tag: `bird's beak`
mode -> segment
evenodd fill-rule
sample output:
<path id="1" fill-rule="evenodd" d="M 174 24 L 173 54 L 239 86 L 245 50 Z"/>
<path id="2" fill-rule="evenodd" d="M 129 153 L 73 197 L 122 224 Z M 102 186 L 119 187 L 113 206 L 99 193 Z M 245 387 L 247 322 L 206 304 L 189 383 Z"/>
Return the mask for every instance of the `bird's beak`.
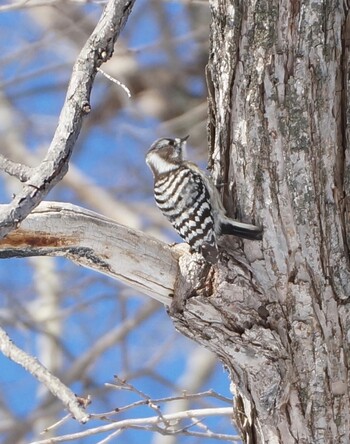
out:
<path id="1" fill-rule="evenodd" d="M 187 141 L 190 136 L 188 135 L 182 138 L 180 138 L 181 143 L 183 143 Z"/>
<path id="2" fill-rule="evenodd" d="M 176 146 L 179 148 L 177 149 L 181 149 L 183 148 L 185 143 L 189 137 L 189 135 L 186 136 L 182 138 L 176 138 L 174 139 L 176 143 Z"/>

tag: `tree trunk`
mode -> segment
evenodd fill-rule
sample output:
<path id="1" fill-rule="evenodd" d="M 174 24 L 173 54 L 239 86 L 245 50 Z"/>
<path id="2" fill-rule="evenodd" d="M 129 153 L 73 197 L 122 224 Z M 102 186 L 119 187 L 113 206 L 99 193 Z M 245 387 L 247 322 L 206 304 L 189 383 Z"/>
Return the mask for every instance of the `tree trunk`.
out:
<path id="1" fill-rule="evenodd" d="M 350 184 L 349 121 L 349 67 L 350 21 L 346 2 L 337 1 L 263 0 L 212 0 L 211 52 L 208 70 L 210 117 L 209 123 L 211 166 L 215 178 L 221 186 L 225 205 L 231 216 L 264 225 L 264 242 L 239 241 L 235 244 L 227 237 L 220 264 L 210 275 L 187 256 L 180 257 L 181 277 L 175 293 L 188 299 L 184 313 L 173 320 L 180 331 L 214 351 L 221 359 L 229 373 L 236 402 L 236 420 L 245 443 L 348 443 L 350 434 L 348 350 L 350 320 L 349 213 Z M 189 297 L 188 286 L 194 287 Z"/>

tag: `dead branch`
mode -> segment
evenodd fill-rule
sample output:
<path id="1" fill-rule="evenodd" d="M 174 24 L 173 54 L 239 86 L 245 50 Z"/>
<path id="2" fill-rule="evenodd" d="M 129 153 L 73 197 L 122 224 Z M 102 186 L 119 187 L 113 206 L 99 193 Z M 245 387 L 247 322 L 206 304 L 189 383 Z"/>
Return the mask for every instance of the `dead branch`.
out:
<path id="1" fill-rule="evenodd" d="M 98 214 L 72 204 L 53 202 L 42 202 L 22 223 L 19 229 L 12 232 L 4 239 L 0 240 L 0 258 L 39 256 L 45 255 L 52 256 L 64 256 L 80 265 L 94 270 L 119 280 L 168 306 L 171 304 L 175 281 L 178 271 L 178 262 L 179 252 L 166 244 L 151 237 L 139 231 L 128 228 Z"/>
<path id="2" fill-rule="evenodd" d="M 30 178 L 24 185 L 21 191 L 15 196 L 10 204 L 2 206 L 0 212 L 0 239 L 17 227 L 20 222 L 40 203 L 55 184 L 59 182 L 66 173 L 68 168 L 68 163 L 74 146 L 81 129 L 83 117 L 90 111 L 90 95 L 94 79 L 98 68 L 112 56 L 115 42 L 124 26 L 133 6 L 134 0 L 109 0 L 96 27 L 80 53 L 74 66 L 65 101 L 60 116 L 57 128 L 47 154 L 39 166 L 35 168 Z M 21 174 L 17 171 L 17 176 Z"/>

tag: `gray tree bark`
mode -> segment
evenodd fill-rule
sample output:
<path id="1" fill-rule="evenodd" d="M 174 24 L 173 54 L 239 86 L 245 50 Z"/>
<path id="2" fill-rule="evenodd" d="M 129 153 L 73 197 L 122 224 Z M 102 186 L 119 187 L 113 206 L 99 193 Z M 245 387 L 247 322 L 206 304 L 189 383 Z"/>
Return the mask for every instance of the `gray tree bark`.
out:
<path id="1" fill-rule="evenodd" d="M 226 238 L 225 251 L 218 269 L 202 274 L 186 255 L 179 259 L 182 279 L 178 280 L 178 290 L 188 297 L 185 312 L 174 321 L 180 331 L 214 351 L 228 370 L 236 397 L 236 420 L 245 443 L 348 443 L 350 434 L 349 393 L 349 368 L 350 286 L 349 247 L 350 235 L 349 212 L 350 185 L 349 118 L 349 66 L 350 20 L 348 2 L 337 1 L 245 0 L 212 0 L 211 51 L 207 74 L 210 93 L 210 115 L 209 124 L 211 165 L 215 179 L 222 187 L 225 206 L 233 216 L 264 225 L 264 240 L 258 244 L 248 241 L 234 245 Z M 192 291 L 189 298 L 188 282 L 192 282 Z"/>
<path id="2" fill-rule="evenodd" d="M 155 284 L 166 305 L 173 285 L 175 297 L 186 302 L 184 312 L 172 314 L 176 327 L 186 335 L 215 352 L 228 371 L 236 405 L 235 420 L 245 443 L 348 443 L 350 434 L 349 387 L 350 268 L 349 263 L 350 224 L 349 75 L 350 22 L 348 4 L 340 1 L 244 0 L 212 0 L 211 51 L 208 67 L 210 163 L 213 175 L 221 189 L 225 205 L 231 216 L 265 226 L 263 242 L 223 239 L 220 263 L 211 268 L 186 252 L 182 254 L 166 250 L 169 261 L 168 271 Z M 27 239 L 22 236 L 20 246 L 4 245 L 17 237 L 8 237 L 1 247 L 10 249 L 10 255 L 18 255 L 16 247 L 33 255 L 34 244 L 25 250 L 22 245 Z M 62 246 L 47 244 L 49 254 L 61 254 Z M 74 260 L 87 249 L 74 248 Z M 85 266 L 96 267 L 96 261 L 85 261 Z M 130 285 L 140 287 L 140 283 L 129 279 Z M 176 278 L 176 260 L 180 265 Z M 111 273 L 118 274 L 113 268 L 107 268 Z M 33 222 L 39 217 L 34 212 Z"/>

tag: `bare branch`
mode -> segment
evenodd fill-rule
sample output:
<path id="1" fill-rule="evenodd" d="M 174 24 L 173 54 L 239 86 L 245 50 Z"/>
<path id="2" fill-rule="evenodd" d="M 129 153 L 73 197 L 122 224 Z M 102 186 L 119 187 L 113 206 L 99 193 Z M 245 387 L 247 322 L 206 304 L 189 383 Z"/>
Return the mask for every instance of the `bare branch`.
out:
<path id="1" fill-rule="evenodd" d="M 131 384 L 115 375 L 114 377 L 116 380 L 118 385 L 114 386 L 126 390 L 129 390 L 135 393 L 141 397 L 146 403 L 149 407 L 157 413 L 159 417 L 165 425 L 167 428 L 170 425 L 164 417 L 160 408 L 156 403 L 152 401 L 151 397 L 147 395 L 137 388 Z"/>
<path id="2" fill-rule="evenodd" d="M 58 378 L 53 375 L 36 359 L 17 347 L 8 336 L 4 330 L 0 329 L 0 349 L 3 354 L 10 359 L 20 365 L 47 387 L 51 391 L 53 395 L 60 399 L 75 419 L 82 423 L 88 422 L 89 416 L 78 401 L 74 393 L 59 380 Z"/>
<path id="3" fill-rule="evenodd" d="M 100 68 L 96 69 L 104 76 L 109 80 L 119 86 L 124 90 L 128 97 L 129 98 L 131 98 L 131 93 L 128 87 L 123 83 L 111 76 Z"/>
<path id="4" fill-rule="evenodd" d="M 175 424 L 185 419 L 214 416 L 227 416 L 229 417 L 233 415 L 233 407 L 224 407 L 222 408 L 216 408 L 196 409 L 184 411 L 172 414 L 164 415 L 164 420 L 172 424 L 168 430 L 164 429 L 164 424 L 161 417 L 157 416 L 143 418 L 127 419 L 87 430 L 69 435 L 63 435 L 56 438 L 52 437 L 48 439 L 34 442 L 30 444 L 52 444 L 58 442 L 62 442 L 70 440 L 75 440 L 95 434 L 128 428 L 153 427 L 157 427 L 158 432 L 166 433 L 176 433 L 173 428 Z M 238 441 L 241 439 L 237 436 L 230 435 L 230 441 Z M 205 436 L 205 434 L 201 434 L 201 438 Z M 163 427 L 160 430 L 159 427 Z"/>
<path id="5" fill-rule="evenodd" d="M 60 181 L 67 171 L 70 157 L 75 143 L 80 131 L 84 115 L 88 112 L 90 107 L 89 102 L 93 82 L 98 68 L 112 56 L 115 42 L 124 26 L 133 6 L 134 0 L 109 0 L 107 5 L 96 27 L 81 52 L 74 66 L 64 105 L 62 109 L 57 128 L 47 154 L 30 179 L 9 205 L 3 206 L 0 212 L 0 237 L 3 237 L 16 227 L 43 199 L 56 183 Z"/>
<path id="6" fill-rule="evenodd" d="M 94 362 L 96 362 L 98 356 L 108 349 L 113 344 L 119 341 L 135 328 L 135 326 L 147 319 L 160 307 L 152 300 L 147 304 L 143 305 L 140 310 L 136 313 L 135 317 L 126 320 L 120 325 L 109 331 L 103 336 L 84 353 L 77 359 L 65 376 L 65 381 L 72 382 L 81 375 L 87 372 L 87 368 Z"/>
<path id="7" fill-rule="evenodd" d="M 117 415 L 128 410 L 144 405 L 148 405 L 150 403 L 154 404 L 169 403 L 173 403 L 176 401 L 202 400 L 206 397 L 214 398 L 224 402 L 228 404 L 232 404 L 232 399 L 227 398 L 217 393 L 212 390 L 202 392 L 198 393 L 189 393 L 185 392 L 179 396 L 170 396 L 170 397 L 154 399 L 149 397 L 147 399 L 143 399 L 136 401 L 131 404 L 126 405 L 113 410 L 114 411 L 105 412 L 97 414 L 91 414 L 91 418 L 97 418 L 101 419 L 106 417 L 110 417 L 114 415 Z M 125 387 L 118 385 L 114 383 L 106 383 L 105 386 L 118 390 L 125 389 Z M 174 411 L 170 413 L 175 413 L 175 410 Z M 181 410 L 187 410 L 186 408 Z M 180 411 L 179 409 L 176 411 Z"/>
<path id="8" fill-rule="evenodd" d="M 12 176 L 16 177 L 22 182 L 26 182 L 31 176 L 33 172 L 33 169 L 29 167 L 19 163 L 14 162 L 8 159 L 1 155 L 0 156 L 0 170 L 2 170 Z"/>
<path id="9" fill-rule="evenodd" d="M 4 239 L 0 240 L 0 258 L 36 256 L 34 255 L 64 256 L 85 267 L 90 268 L 119 280 L 166 305 L 170 305 L 178 270 L 178 260 L 180 253 L 178 248 L 173 248 L 141 232 L 128 228 L 98 214 L 77 206 L 65 203 L 49 202 L 42 202 L 22 223 L 20 228 L 12 232 Z"/>

